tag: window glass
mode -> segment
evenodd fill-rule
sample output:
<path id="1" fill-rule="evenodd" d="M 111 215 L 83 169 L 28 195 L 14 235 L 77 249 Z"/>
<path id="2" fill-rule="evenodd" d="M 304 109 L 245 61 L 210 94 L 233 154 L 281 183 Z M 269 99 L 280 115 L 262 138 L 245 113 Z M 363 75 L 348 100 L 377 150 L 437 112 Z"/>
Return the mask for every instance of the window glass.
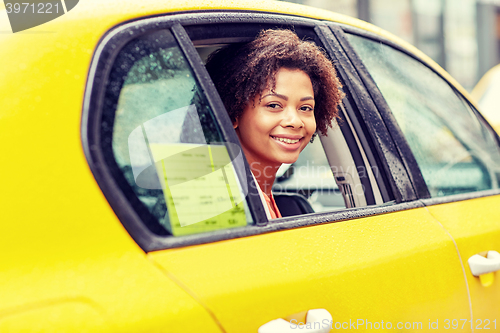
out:
<path id="1" fill-rule="evenodd" d="M 476 116 L 468 104 L 440 77 L 417 60 L 385 44 L 354 35 L 348 35 L 349 40 L 361 58 L 383 95 L 392 111 L 414 154 L 432 197 L 498 188 L 498 179 L 500 163 L 500 156 L 498 146 L 491 132 Z"/>
<path id="2" fill-rule="evenodd" d="M 295 163 L 282 165 L 282 167 L 278 170 L 277 177 L 273 186 L 273 192 L 278 193 L 299 193 L 307 198 L 315 212 L 329 211 L 346 208 L 344 198 L 338 186 L 335 181 L 334 177 L 320 140 L 317 137 L 314 141 L 306 146 Z"/>
<path id="3" fill-rule="evenodd" d="M 117 57 L 108 83 L 105 109 L 114 111 L 111 142 L 114 159 L 133 192 L 147 210 L 165 230 L 176 236 L 229 228 L 245 226 L 250 221 L 244 199 L 248 190 L 237 180 L 235 168 L 243 168 L 242 152 L 232 161 L 226 148 L 230 143 L 224 142 L 207 101 L 185 58 L 169 30 L 162 30 L 142 36 L 128 43 Z M 108 126 L 105 120 L 102 127 Z"/>
<path id="4" fill-rule="evenodd" d="M 273 194 L 278 195 L 284 193 L 298 193 L 306 198 L 315 212 L 329 211 L 346 208 L 344 197 L 335 180 L 319 137 L 317 137 L 313 142 L 308 144 L 300 154 L 297 161 L 292 164 L 283 164 L 277 172 L 277 176 L 273 185 Z M 206 45 L 205 43 L 194 40 L 195 45 L 199 44 L 196 49 L 200 57 L 205 63 L 209 55 L 222 47 L 229 45 L 225 43 Z M 251 35 L 256 36 L 261 28 L 259 25 Z M 243 35 L 249 33 L 246 31 L 240 33 Z M 282 209 L 282 215 L 286 209 Z M 311 34 L 307 38 L 311 39 Z"/>

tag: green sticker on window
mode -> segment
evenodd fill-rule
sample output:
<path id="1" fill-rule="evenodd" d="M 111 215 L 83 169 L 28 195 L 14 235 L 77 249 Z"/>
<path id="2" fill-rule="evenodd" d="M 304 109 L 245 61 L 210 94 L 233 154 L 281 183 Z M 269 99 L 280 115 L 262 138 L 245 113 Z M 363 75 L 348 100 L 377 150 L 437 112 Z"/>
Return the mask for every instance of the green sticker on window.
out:
<path id="1" fill-rule="evenodd" d="M 243 201 L 234 170 L 233 164 L 224 145 L 192 144 L 179 143 L 175 144 L 153 144 L 149 146 L 155 162 L 155 165 L 166 200 L 168 214 L 165 218 L 169 222 L 164 224 L 174 236 L 186 235 L 247 225 Z"/>

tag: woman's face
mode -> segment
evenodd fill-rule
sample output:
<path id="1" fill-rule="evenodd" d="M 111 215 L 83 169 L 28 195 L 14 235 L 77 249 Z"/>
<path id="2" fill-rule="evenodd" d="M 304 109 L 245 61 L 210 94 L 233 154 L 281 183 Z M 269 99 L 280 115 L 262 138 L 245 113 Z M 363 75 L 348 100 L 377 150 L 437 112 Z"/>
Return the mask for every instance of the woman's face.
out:
<path id="1" fill-rule="evenodd" d="M 274 91 L 266 89 L 245 107 L 243 114 L 233 124 L 240 141 L 246 157 L 252 168 L 278 167 L 283 163 L 292 163 L 296 161 L 300 153 L 309 142 L 316 129 L 316 124 L 314 114 L 314 93 L 311 81 L 308 75 L 300 70 L 293 70 L 282 68 L 276 73 L 276 87 Z"/>

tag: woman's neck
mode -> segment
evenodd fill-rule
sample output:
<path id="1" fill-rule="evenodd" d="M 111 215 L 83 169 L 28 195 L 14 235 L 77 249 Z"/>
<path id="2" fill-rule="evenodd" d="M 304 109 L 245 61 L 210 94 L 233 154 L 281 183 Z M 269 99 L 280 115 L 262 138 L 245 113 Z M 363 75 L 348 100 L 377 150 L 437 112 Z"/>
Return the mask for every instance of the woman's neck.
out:
<path id="1" fill-rule="evenodd" d="M 268 165 L 258 162 L 250 162 L 249 160 L 250 167 L 261 189 L 266 195 L 271 196 L 272 186 L 274 182 L 277 170 L 279 169 L 280 165 Z"/>

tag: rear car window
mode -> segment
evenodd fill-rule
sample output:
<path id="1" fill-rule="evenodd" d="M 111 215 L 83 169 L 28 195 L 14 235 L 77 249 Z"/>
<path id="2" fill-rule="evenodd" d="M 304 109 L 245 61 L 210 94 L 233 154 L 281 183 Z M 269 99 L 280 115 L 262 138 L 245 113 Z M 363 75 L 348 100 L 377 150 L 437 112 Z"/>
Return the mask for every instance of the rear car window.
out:
<path id="1" fill-rule="evenodd" d="M 153 232 L 177 236 L 245 226 L 251 222 L 251 218 L 245 211 L 245 196 L 247 191 L 238 181 L 234 168 L 235 163 L 243 164 L 241 152 L 236 160 L 231 160 L 227 150 L 228 143 L 224 141 L 212 111 L 183 53 L 169 30 L 160 30 L 142 36 L 129 42 L 117 55 L 106 87 L 105 112 L 109 119 L 102 122 L 103 132 L 110 135 L 103 135 L 104 145 L 111 144 L 112 158 L 125 178 L 127 183 L 122 185 L 137 196 L 139 203 L 158 224 Z"/>

